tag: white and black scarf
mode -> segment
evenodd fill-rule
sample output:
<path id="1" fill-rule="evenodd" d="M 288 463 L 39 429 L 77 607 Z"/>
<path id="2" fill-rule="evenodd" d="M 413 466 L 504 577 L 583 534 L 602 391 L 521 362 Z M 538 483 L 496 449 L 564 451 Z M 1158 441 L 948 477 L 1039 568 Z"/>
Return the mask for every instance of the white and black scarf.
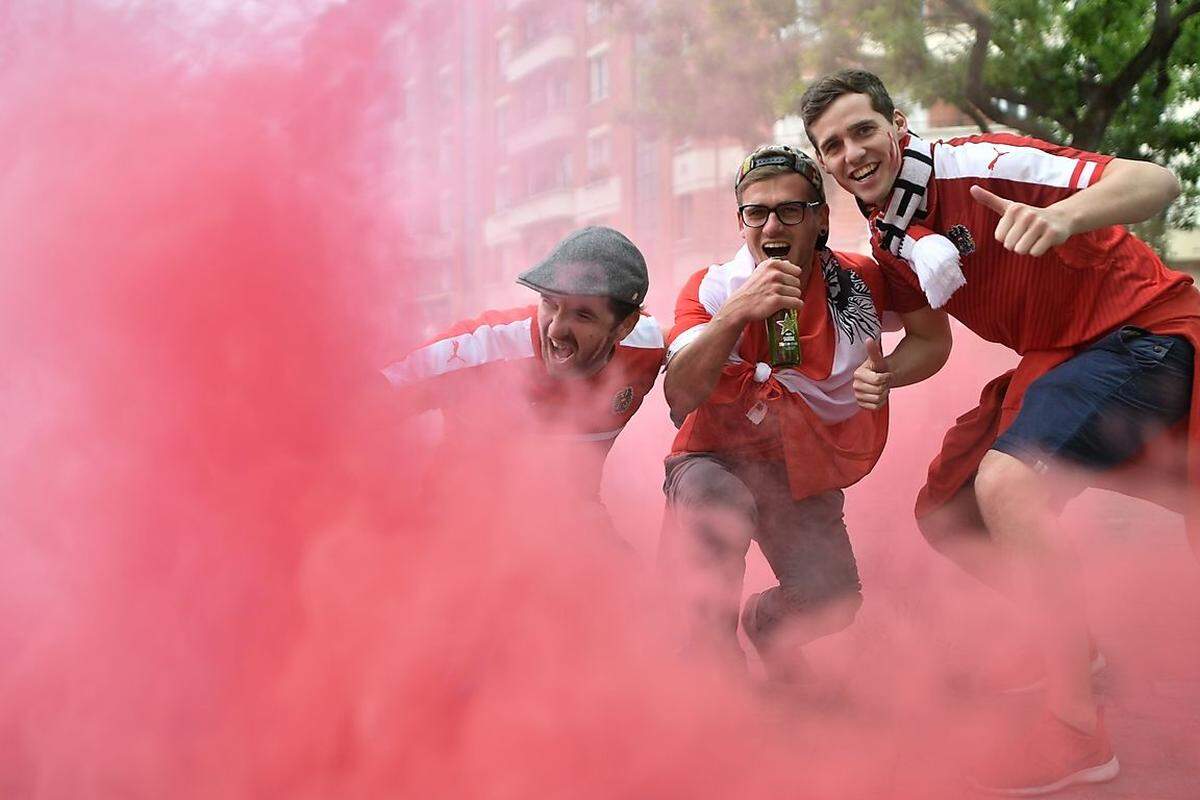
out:
<path id="1" fill-rule="evenodd" d="M 961 269 L 959 251 L 951 241 L 922 224 L 930 212 L 929 186 L 933 178 L 934 161 L 931 144 L 910 132 L 902 143 L 902 163 L 886 206 L 881 209 L 870 210 L 860 203 L 860 208 L 870 221 L 874 245 L 907 262 L 915 273 L 931 307 L 938 308 L 945 304 L 953 293 L 967 283 Z"/>

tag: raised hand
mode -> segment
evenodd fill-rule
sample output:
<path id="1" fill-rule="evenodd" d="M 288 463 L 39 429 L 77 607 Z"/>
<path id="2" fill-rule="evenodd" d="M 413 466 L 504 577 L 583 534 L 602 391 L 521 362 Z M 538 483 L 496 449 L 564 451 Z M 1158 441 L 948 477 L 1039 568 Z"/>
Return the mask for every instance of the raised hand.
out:
<path id="1" fill-rule="evenodd" d="M 973 199 L 1001 216 L 993 237 L 1008 250 L 1022 255 L 1041 256 L 1051 248 L 1065 242 L 1072 234 L 1070 223 L 1065 215 L 1056 211 L 1053 205 L 1045 208 L 1031 206 L 1001 197 L 978 185 L 973 185 L 970 189 Z"/>
<path id="2" fill-rule="evenodd" d="M 872 410 L 882 408 L 887 402 L 893 376 L 887 360 L 884 356 L 878 340 L 870 338 L 866 340 L 867 360 L 854 372 L 853 385 L 856 400 L 861 407 Z"/>
<path id="3" fill-rule="evenodd" d="M 782 259 L 768 258 L 759 264 L 748 279 L 730 298 L 720 312 L 741 324 L 763 320 L 780 310 L 786 308 L 802 308 L 803 285 L 802 280 L 805 274 L 802 268 Z"/>

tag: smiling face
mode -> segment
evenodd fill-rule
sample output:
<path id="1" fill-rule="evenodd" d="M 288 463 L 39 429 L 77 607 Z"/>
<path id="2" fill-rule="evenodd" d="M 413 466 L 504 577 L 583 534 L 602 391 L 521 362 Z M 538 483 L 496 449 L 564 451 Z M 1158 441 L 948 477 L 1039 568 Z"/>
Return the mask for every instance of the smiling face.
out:
<path id="1" fill-rule="evenodd" d="M 886 200 L 901 166 L 900 140 L 907 132 L 907 121 L 901 111 L 894 111 L 890 120 L 873 108 L 867 94 L 849 93 L 836 98 L 817 118 L 807 125 L 808 135 L 815 144 L 819 161 L 836 182 L 868 206 L 881 206 Z"/>
<path id="2" fill-rule="evenodd" d="M 769 256 L 778 257 L 802 267 L 811 263 L 816 241 L 820 233 L 828 229 L 828 206 L 823 204 L 819 208 L 808 209 L 802 222 L 794 225 L 783 225 L 775 213 L 770 214 L 765 225 L 759 228 L 747 227 L 739 220 L 741 234 L 756 262 L 760 263 Z M 802 174 L 789 172 L 745 185 L 741 193 L 741 204 L 773 207 L 790 202 L 808 202 L 820 199 L 816 189 Z"/>
<path id="3" fill-rule="evenodd" d="M 538 325 L 542 358 L 548 374 L 556 378 L 584 378 L 598 373 L 609 361 L 618 342 L 630 333 L 637 322 L 638 314 L 634 313 L 624 319 L 617 319 L 607 298 L 594 296 L 543 294 L 538 310 Z"/>

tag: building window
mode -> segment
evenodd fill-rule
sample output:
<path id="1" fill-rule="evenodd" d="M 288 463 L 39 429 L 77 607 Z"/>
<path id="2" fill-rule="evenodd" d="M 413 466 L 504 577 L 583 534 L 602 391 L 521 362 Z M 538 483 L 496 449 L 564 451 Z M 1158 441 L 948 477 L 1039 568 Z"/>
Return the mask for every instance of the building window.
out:
<path id="1" fill-rule="evenodd" d="M 494 205 L 496 210 L 499 211 L 507 208 L 512 203 L 512 195 L 511 188 L 512 182 L 507 170 L 502 170 L 497 172 L 494 188 Z"/>
<path id="2" fill-rule="evenodd" d="M 522 91 L 522 107 L 525 121 L 537 119 L 547 113 L 549 94 L 543 82 L 538 82 Z"/>
<path id="3" fill-rule="evenodd" d="M 559 110 L 564 109 L 568 106 L 569 96 L 569 81 L 565 75 L 555 75 L 549 79 L 546 87 L 547 97 L 547 105 L 550 110 Z"/>
<path id="4" fill-rule="evenodd" d="M 526 174 L 526 184 L 527 195 L 531 196 L 550 191 L 571 187 L 571 159 L 569 154 L 564 153 L 558 155 L 532 161 Z"/>
<path id="5" fill-rule="evenodd" d="M 536 43 L 546 36 L 550 30 L 548 17 L 540 13 L 530 13 L 522 16 L 519 23 L 521 47 L 526 48 Z"/>
<path id="6" fill-rule="evenodd" d="M 595 103 L 607 98 L 610 92 L 609 69 L 607 54 L 602 53 L 589 58 L 589 102 Z"/>
<path id="7" fill-rule="evenodd" d="M 526 121 L 536 120 L 549 112 L 567 109 L 569 105 L 569 82 L 566 75 L 553 75 L 541 80 L 531 81 L 522 92 L 522 110 Z"/>
<path id="8" fill-rule="evenodd" d="M 502 141 L 508 136 L 509 130 L 509 122 L 508 103 L 500 106 L 496 109 L 495 120 L 495 129 L 496 139 Z"/>
<path id="9" fill-rule="evenodd" d="M 695 224 L 693 202 L 692 194 L 682 194 L 677 199 L 676 211 L 677 223 L 677 238 L 682 239 L 687 239 L 693 236 Z"/>
<path id="10" fill-rule="evenodd" d="M 587 138 L 587 157 L 586 164 L 588 181 L 592 182 L 608 176 L 611 169 L 612 147 L 612 137 L 608 132 Z"/>
<path id="11" fill-rule="evenodd" d="M 635 143 L 634 154 L 634 222 L 636 230 L 648 236 L 656 234 L 658 230 L 660 219 L 659 164 L 658 152 L 660 144 L 657 140 L 638 137 Z"/>
<path id="12" fill-rule="evenodd" d="M 522 16 L 518 23 L 519 48 L 523 50 L 536 45 L 546 38 L 557 33 L 570 32 L 570 8 L 565 4 L 552 4 L 545 7 L 530 11 Z"/>
<path id="13" fill-rule="evenodd" d="M 506 36 L 498 40 L 497 45 L 497 60 L 500 70 L 503 71 L 507 66 L 512 57 L 513 51 L 513 42 L 510 36 Z"/>
<path id="14" fill-rule="evenodd" d="M 609 5 L 609 0 L 588 0 L 586 4 L 586 20 L 589 25 L 597 24 L 607 18 L 610 10 Z"/>

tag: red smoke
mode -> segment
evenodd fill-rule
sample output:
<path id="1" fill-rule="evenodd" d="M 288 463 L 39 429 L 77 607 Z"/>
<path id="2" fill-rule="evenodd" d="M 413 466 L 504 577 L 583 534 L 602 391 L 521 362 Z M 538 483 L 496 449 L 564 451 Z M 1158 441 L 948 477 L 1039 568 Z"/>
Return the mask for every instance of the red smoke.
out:
<path id="1" fill-rule="evenodd" d="M 1007 358 L 963 336 L 949 373 L 894 397 L 891 445 L 877 471 L 848 492 L 848 521 L 861 563 L 867 603 L 853 628 L 812 647 L 814 666 L 829 679 L 821 700 L 795 703 L 758 695 L 744 679 L 674 654 L 668 594 L 651 567 L 661 508 L 661 461 L 671 438 L 661 397 L 655 393 L 616 444 L 606 472 L 606 500 L 633 553 L 612 548 L 557 504 L 555 479 L 518 468 L 482 481 L 488 463 L 535 464 L 543 453 L 495 453 L 483 442 L 472 463 L 429 476 L 423 423 L 380 395 L 377 369 L 411 343 L 394 201 L 387 190 L 389 82 L 384 51 L 388 3 L 340 5 L 297 27 L 298 47 L 260 50 L 231 19 L 199 42 L 179 42 L 174 16 L 77 8 L 73 30 L 10 28 L 0 95 L 0 342 L 5 430 L 0 472 L 0 793 L 7 797 L 400 797 L 961 798 L 961 763 L 1030 707 L 976 701 L 961 690 L 968 677 L 1018 639 L 1005 607 L 929 551 L 911 522 L 911 503 L 942 432 Z M 1100 643 L 1112 654 L 1115 720 L 1162 715 L 1197 701 L 1188 678 L 1200 651 L 1194 623 L 1200 600 L 1177 518 L 1102 495 L 1079 501 Z M 1133 723 L 1114 722 L 1118 750 L 1175 752 L 1194 763 L 1199 738 L 1193 721 L 1152 726 L 1152 746 Z M 748 592 L 769 580 L 758 560 L 747 573 Z M 1147 755 L 1123 777 L 1155 769 Z"/>

